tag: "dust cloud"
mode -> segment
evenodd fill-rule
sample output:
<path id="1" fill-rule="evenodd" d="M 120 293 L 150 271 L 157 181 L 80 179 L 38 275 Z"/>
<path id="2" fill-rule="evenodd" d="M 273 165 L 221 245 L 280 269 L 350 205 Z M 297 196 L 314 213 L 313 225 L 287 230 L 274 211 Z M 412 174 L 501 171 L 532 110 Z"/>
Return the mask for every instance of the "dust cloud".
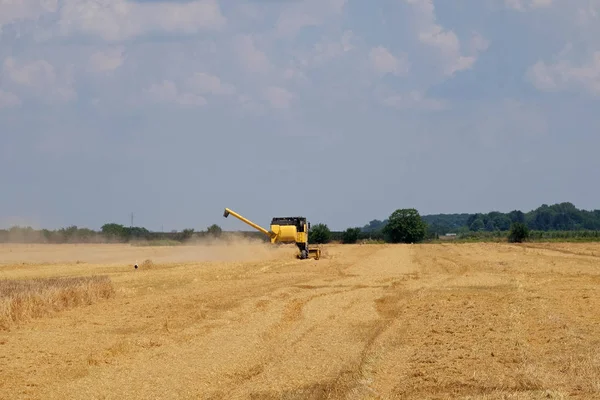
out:
<path id="1" fill-rule="evenodd" d="M 225 261 L 245 262 L 254 261 L 269 260 L 279 258 L 293 258 L 297 252 L 297 247 L 293 244 L 289 245 L 281 244 L 271 244 L 261 240 L 242 237 L 229 236 L 224 238 L 191 239 L 180 246 L 174 246 L 171 253 L 153 259 L 153 261 L 164 262 L 192 262 Z"/>
<path id="2" fill-rule="evenodd" d="M 296 245 L 288 245 L 272 244 L 258 239 L 239 237 L 231 234 L 222 238 L 211 238 L 193 239 L 185 243 L 174 245 L 170 244 L 160 245 L 150 242 L 138 242 L 127 244 L 24 244 L 13 243 L 0 244 L 0 265 L 15 264 L 49 264 L 72 263 L 138 265 L 146 260 L 150 260 L 155 264 L 178 263 L 213 262 L 254 262 L 278 259 L 294 259 L 297 252 Z"/>

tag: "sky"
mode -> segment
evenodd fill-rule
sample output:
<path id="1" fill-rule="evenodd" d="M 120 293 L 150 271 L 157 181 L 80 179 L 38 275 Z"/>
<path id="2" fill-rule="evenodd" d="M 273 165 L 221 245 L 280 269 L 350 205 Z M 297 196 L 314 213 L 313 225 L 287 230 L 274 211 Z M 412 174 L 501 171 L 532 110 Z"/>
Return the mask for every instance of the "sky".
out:
<path id="1" fill-rule="evenodd" d="M 248 229 L 239 220 L 222 218 L 226 206 L 266 227 L 274 216 L 306 216 L 312 224 L 324 223 L 337 231 L 387 217 L 397 208 L 415 208 L 422 214 L 530 210 L 542 205 L 568 201 L 583 209 L 599 209 L 600 135 L 600 0 L 221 0 L 155 1 L 97 0 L 0 0 L 0 228 L 17 224 L 52 229 L 74 225 L 96 229 L 109 222 L 134 225 L 153 230 L 204 229 L 215 222 L 225 229 Z"/>

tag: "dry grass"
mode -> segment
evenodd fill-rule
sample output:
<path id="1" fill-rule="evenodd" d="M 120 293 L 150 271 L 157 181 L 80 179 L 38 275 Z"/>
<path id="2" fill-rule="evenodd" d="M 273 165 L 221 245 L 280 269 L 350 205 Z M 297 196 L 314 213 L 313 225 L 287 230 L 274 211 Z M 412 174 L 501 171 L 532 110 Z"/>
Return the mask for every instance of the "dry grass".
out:
<path id="1" fill-rule="evenodd" d="M 12 326 L 37 318 L 41 318 L 60 311 L 83 305 L 89 305 L 100 299 L 111 298 L 114 294 L 114 288 L 108 276 L 94 276 L 90 277 L 42 278 L 26 280 L 0 280 L 0 329 L 7 330 Z"/>

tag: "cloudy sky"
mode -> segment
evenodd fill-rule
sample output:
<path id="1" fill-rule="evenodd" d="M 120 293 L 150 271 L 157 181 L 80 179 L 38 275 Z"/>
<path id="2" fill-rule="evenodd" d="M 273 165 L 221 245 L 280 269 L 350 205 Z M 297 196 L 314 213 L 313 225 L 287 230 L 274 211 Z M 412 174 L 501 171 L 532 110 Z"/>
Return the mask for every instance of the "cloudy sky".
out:
<path id="1" fill-rule="evenodd" d="M 325 222 L 334 230 L 363 225 L 374 218 L 384 219 L 397 208 L 415 207 L 421 214 L 529 210 L 545 203 L 570 201 L 580 208 L 599 208 L 600 84 L 600 0 L 221 0 L 155 1 L 95 0 L 0 0 L 0 227 L 18 224 L 55 228 L 72 225 L 97 229 L 106 222 L 129 224 L 132 211 L 135 224 L 152 230 L 203 229 L 215 222 L 228 229 L 246 228 L 238 220 L 222 218 L 223 207 L 231 208 L 266 226 L 272 216 L 306 215 L 312 223 Z"/>

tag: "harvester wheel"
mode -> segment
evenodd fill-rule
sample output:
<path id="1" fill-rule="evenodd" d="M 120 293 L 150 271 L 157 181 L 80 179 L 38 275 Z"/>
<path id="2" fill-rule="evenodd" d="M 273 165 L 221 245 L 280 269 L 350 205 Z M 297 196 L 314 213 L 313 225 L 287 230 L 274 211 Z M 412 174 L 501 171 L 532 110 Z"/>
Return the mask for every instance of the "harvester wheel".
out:
<path id="1" fill-rule="evenodd" d="M 308 258 L 308 254 L 307 250 L 302 250 L 301 253 L 301 257 L 299 258 L 304 259 Z"/>

